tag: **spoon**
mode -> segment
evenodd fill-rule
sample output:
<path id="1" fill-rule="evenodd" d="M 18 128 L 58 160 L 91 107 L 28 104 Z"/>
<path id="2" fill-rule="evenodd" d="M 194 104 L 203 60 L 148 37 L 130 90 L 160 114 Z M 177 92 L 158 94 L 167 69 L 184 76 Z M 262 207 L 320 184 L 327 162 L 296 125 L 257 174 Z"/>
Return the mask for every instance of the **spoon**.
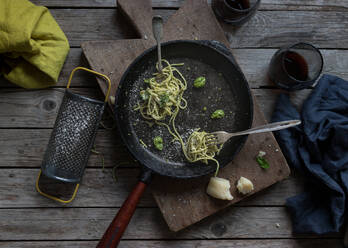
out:
<path id="1" fill-rule="evenodd" d="M 161 75 L 162 73 L 162 68 L 163 70 L 161 59 L 161 40 L 163 33 L 163 20 L 161 16 L 157 15 L 152 18 L 152 25 L 153 35 L 156 41 L 157 45 L 158 63 L 158 68 Z"/>

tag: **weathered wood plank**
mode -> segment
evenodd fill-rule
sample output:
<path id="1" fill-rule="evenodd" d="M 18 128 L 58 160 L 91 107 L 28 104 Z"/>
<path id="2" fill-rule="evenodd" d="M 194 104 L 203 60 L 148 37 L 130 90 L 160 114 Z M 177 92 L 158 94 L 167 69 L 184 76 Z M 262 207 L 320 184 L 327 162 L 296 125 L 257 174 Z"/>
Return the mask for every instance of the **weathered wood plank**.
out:
<path id="1" fill-rule="evenodd" d="M 346 28 L 348 24 L 348 12 L 332 12 L 322 11 L 318 12 L 314 11 L 291 11 L 287 12 L 281 11 L 259 11 L 252 19 L 243 26 L 238 29 L 223 23 L 223 28 L 227 36 L 231 46 L 239 48 L 244 47 L 277 47 L 301 41 L 311 43 L 321 48 L 347 48 L 348 35 L 342 33 Z"/>
<path id="2" fill-rule="evenodd" d="M 64 89 L 52 89 L 28 91 L 20 89 L 8 89 L 0 91 L 0 128 L 52 128 L 64 93 Z M 267 119 L 269 119 L 273 110 L 273 105 L 277 97 L 281 90 L 265 89 L 254 89 L 253 91 Z M 302 102 L 309 90 L 305 90 L 303 91 L 295 92 L 291 94 L 294 101 L 299 103 Z M 91 88 L 87 89 L 81 89 L 75 90 L 82 94 L 95 97 L 94 95 L 100 93 L 99 89 Z"/>
<path id="3" fill-rule="evenodd" d="M 333 0 L 329 1 L 311 0 L 304 1 L 298 0 L 279 0 L 275 1 L 269 0 L 263 0 L 261 3 L 260 10 L 332 10 L 341 10 L 339 11 L 347 10 L 348 6 L 346 0 Z M 103 1 L 93 0 L 76 1 L 70 0 L 32 0 L 32 2 L 39 5 L 43 5 L 49 7 L 96 7 L 100 8 L 105 7 L 117 7 L 117 0 L 107 0 Z M 179 8 L 183 4 L 184 0 L 152 0 L 152 6 L 155 8 Z M 208 0 L 209 4 L 212 0 Z"/>
<path id="4" fill-rule="evenodd" d="M 71 46 L 80 46 L 81 42 L 92 40 L 102 40 L 119 39 L 136 38 L 137 36 L 134 30 L 120 13 L 114 9 L 52 9 L 51 13 L 67 37 Z M 163 14 L 168 15 L 166 9 Z"/>
<path id="5" fill-rule="evenodd" d="M 0 167 L 40 167 L 48 142 L 51 133 L 51 129 L 33 130 L 0 129 L 0 157 L 2 158 L 0 161 Z M 99 130 L 97 134 L 95 145 L 97 151 L 103 154 L 105 161 L 105 167 L 113 167 L 117 162 L 122 163 L 127 162 L 131 164 L 133 160 L 123 144 L 116 130 L 111 131 L 103 130 Z M 88 167 L 97 167 L 101 168 L 102 165 L 100 156 L 92 153 L 88 162 Z M 123 167 L 130 167 L 135 166 L 132 164 L 126 165 Z"/>
<path id="6" fill-rule="evenodd" d="M 0 91 L 0 115 L 8 119 L 0 125 L 0 127 L 30 127 L 53 127 L 60 104 L 64 94 L 64 89 L 56 89 L 39 90 L 32 90 L 30 91 L 22 89 L 11 89 Z M 88 96 L 92 98 L 103 99 L 103 97 L 97 98 L 102 94 L 98 88 L 91 88 L 89 89 L 79 89 L 74 91 L 82 95 Z"/>
<path id="7" fill-rule="evenodd" d="M 76 198 L 73 202 L 68 205 L 70 207 L 120 207 L 135 184 L 139 173 L 138 168 L 128 169 L 123 168 L 117 170 L 117 183 L 113 179 L 111 169 L 105 169 L 104 173 L 101 169 L 91 169 L 87 168 L 85 172 L 84 177 Z M 0 208 L 56 207 L 61 205 L 53 201 L 39 195 L 33 187 L 39 170 L 37 169 L 1 169 L 0 178 Z M 292 176 L 249 198 L 238 203 L 239 206 L 284 206 L 286 198 L 293 196 L 303 191 L 303 178 L 298 176 Z M 43 186 L 45 192 L 52 192 L 52 194 L 68 198 L 74 186 L 63 186 L 52 180 L 46 180 L 42 177 L 40 181 Z M 148 189 L 139 203 L 139 207 L 157 207 Z"/>
<path id="8" fill-rule="evenodd" d="M 90 8 L 94 7 L 95 8 L 112 7 L 116 7 L 116 0 L 85 0 L 81 1 L 69 0 L 31 0 L 34 4 L 41 5 L 48 7 L 65 7 L 63 8 L 75 7 L 86 8 L 86 7 Z"/>
<path id="9" fill-rule="evenodd" d="M 311 248 L 325 248 L 340 247 L 341 243 L 341 239 L 281 239 L 263 240 L 265 239 L 257 240 L 237 240 L 182 240 L 178 241 L 174 240 L 156 240 L 152 241 L 144 240 L 139 241 L 131 240 L 122 240 L 119 246 L 121 248 L 135 248 L 133 247 L 151 248 L 155 247 L 160 248 L 174 248 L 178 247 L 183 248 L 190 248 L 194 247 L 209 248 L 213 247 L 226 248 L 238 248 L 242 247 L 247 248 L 267 248 L 271 247 L 292 248 L 304 248 L 302 247 Z M 13 241 L 11 242 L 0 242 L 0 248 L 10 247 L 15 248 L 67 248 L 65 247 L 76 248 L 85 247 L 83 248 L 94 247 L 97 245 L 97 241 L 51 241 L 31 242 L 33 241 L 17 242 Z"/>
<path id="10" fill-rule="evenodd" d="M 138 168 L 131 169 L 117 169 L 117 182 L 114 181 L 111 169 L 86 169 L 83 180 L 79 189 L 77 196 L 74 201 L 66 206 L 73 207 L 120 207 L 135 184 L 139 173 Z M 64 205 L 46 198 L 38 194 L 34 187 L 34 183 L 38 173 L 38 169 L 15 170 L 1 169 L 0 178 L 1 182 L 0 189 L 0 208 L 16 208 L 39 207 L 60 207 Z M 40 188 L 45 192 L 64 198 L 69 198 L 75 186 L 40 177 Z M 149 190 L 147 190 L 139 203 L 139 206 L 152 207 L 156 207 L 156 205 Z"/>
<path id="11" fill-rule="evenodd" d="M 233 49 L 233 53 L 244 73 L 248 81 L 251 88 L 257 88 L 263 86 L 273 87 L 273 85 L 267 80 L 267 72 L 269 63 L 271 58 L 276 51 L 276 49 Z M 348 71 L 345 69 L 348 68 L 348 50 L 327 50 L 323 49 L 321 50 L 324 60 L 324 64 L 323 73 L 329 73 L 340 77 L 344 79 L 348 79 Z M 70 52 L 60 75 L 57 86 L 66 86 L 70 73 L 74 67 L 80 66 L 89 67 L 82 53 L 81 48 L 72 48 Z M 73 87 L 98 87 L 94 76 L 83 72 L 76 74 L 73 79 L 72 84 Z M 16 87 L 15 85 L 11 84 L 2 78 L 0 78 L 0 87 Z"/>
<path id="12" fill-rule="evenodd" d="M 275 86 L 268 80 L 267 73 L 269 67 L 269 63 L 273 55 L 277 50 L 275 49 L 233 49 L 233 53 L 248 81 L 251 88 L 256 88 L 265 86 L 270 87 Z M 323 73 L 327 73 L 335 75 L 344 79 L 348 80 L 348 72 L 346 68 L 348 68 L 348 50 L 329 50 L 321 49 L 324 61 Z"/>
<path id="13" fill-rule="evenodd" d="M 12 127 L 23 127 L 27 126 L 28 127 L 35 123 L 39 126 L 47 127 L 47 122 L 51 128 L 55 120 L 55 118 L 63 96 L 63 90 L 58 89 L 56 90 L 28 91 L 20 89 L 21 90 L 4 90 L 0 92 L 0 116 L 2 116 L 7 120 L 3 122 L 3 126 Z"/>
<path id="14" fill-rule="evenodd" d="M 348 5 L 346 1 L 342 0 L 335 0 L 328 2 L 329 1 L 311 0 L 304 1 L 298 0 L 262 0 L 259 10 L 328 10 L 333 9 L 342 11 L 347 9 Z M 168 0 L 170 1 L 162 0 L 152 0 L 153 7 L 176 8 L 180 7 L 183 4 L 184 0 Z M 208 3 L 211 3 L 211 0 L 208 0 Z"/>
<path id="15" fill-rule="evenodd" d="M 157 208 L 138 208 L 122 238 L 126 239 L 204 239 L 219 238 L 223 239 L 238 238 L 288 238 L 297 237 L 292 234 L 291 227 L 291 222 L 285 207 L 231 207 L 227 209 L 207 218 L 199 223 L 188 228 L 178 233 L 174 233 L 169 230 L 160 212 Z M 118 210 L 117 208 L 45 208 L 35 209 L 0 209 L 0 239 L 9 241 L 16 240 L 43 240 L 90 240 L 99 239 L 102 235 Z M 341 237 L 341 234 L 330 234 L 325 237 Z M 301 235 L 302 238 L 311 237 L 316 237 L 313 235 Z"/>
<path id="16" fill-rule="evenodd" d="M 222 25 L 227 34 L 232 48 L 271 47 L 278 47 L 287 44 L 300 41 L 304 41 L 312 43 L 322 48 L 348 48 L 348 35 L 345 31 L 348 24 L 348 12 L 330 11 L 260 11 L 247 23 L 238 29 L 228 25 Z M 69 39 L 71 46 L 79 46 L 82 41 L 134 38 L 137 36 L 134 32 L 133 28 L 126 22 L 125 18 L 121 18 L 119 13 L 114 9 L 52 9 L 51 12 Z M 174 13 L 176 10 L 156 9 L 154 13 L 159 14 L 166 18 Z"/>

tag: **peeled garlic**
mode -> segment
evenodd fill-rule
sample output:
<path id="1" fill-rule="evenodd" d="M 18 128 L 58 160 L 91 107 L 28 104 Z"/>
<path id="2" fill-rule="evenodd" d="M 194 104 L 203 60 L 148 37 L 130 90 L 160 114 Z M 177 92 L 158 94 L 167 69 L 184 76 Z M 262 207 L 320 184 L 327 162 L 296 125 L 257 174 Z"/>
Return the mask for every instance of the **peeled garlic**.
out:
<path id="1" fill-rule="evenodd" d="M 248 179 L 244 177 L 240 177 L 240 179 L 238 181 L 237 185 L 237 189 L 238 189 L 240 193 L 244 194 L 248 194 L 249 193 L 253 190 L 254 190 L 253 183 Z"/>
<path id="2" fill-rule="evenodd" d="M 211 177 L 206 192 L 211 196 L 218 199 L 227 200 L 233 200 L 233 197 L 230 192 L 230 184 L 229 180 L 217 177 Z"/>
<path id="3" fill-rule="evenodd" d="M 262 157 L 266 155 L 266 152 L 260 150 L 258 154 L 258 157 Z"/>
<path id="4" fill-rule="evenodd" d="M 110 96 L 110 101 L 113 106 L 115 103 L 115 97 L 114 96 Z"/>

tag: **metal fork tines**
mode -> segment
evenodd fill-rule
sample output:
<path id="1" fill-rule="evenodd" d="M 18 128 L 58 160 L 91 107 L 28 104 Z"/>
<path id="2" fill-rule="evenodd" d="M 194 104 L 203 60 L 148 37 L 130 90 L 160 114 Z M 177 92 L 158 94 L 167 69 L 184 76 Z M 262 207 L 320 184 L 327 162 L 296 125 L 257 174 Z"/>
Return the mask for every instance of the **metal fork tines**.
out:
<path id="1" fill-rule="evenodd" d="M 209 146 L 223 144 L 227 141 L 232 137 L 237 136 L 250 134 L 268 132 L 275 131 L 288 128 L 291 127 L 301 124 L 301 120 L 287 120 L 289 121 L 284 121 L 272 123 L 256 127 L 242 131 L 233 133 L 229 133 L 224 131 L 219 131 L 210 133 L 206 135 L 206 139 L 205 139 L 207 146 Z"/>
<path id="2" fill-rule="evenodd" d="M 213 132 L 206 135 L 205 137 L 206 137 L 205 141 L 207 146 L 210 146 L 222 144 L 226 142 L 229 138 L 229 133 L 224 131 L 216 131 L 218 132 Z"/>

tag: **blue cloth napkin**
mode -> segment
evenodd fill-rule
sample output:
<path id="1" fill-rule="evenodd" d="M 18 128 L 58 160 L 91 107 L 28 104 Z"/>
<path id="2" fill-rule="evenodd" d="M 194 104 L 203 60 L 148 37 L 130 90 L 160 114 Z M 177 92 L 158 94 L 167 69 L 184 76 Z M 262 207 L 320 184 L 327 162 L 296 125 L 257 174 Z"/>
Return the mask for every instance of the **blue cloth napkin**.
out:
<path id="1" fill-rule="evenodd" d="M 305 176 L 306 184 L 304 193 L 287 199 L 286 204 L 291 214 L 294 233 L 311 233 L 322 234 L 332 232 L 338 232 L 343 223 L 346 206 L 346 198 L 348 191 L 348 82 L 335 76 L 329 75 L 324 75 L 304 103 L 300 114 L 292 104 L 286 94 L 279 95 L 271 121 L 280 121 L 292 119 L 302 119 L 302 124 L 293 128 L 282 130 L 275 133 L 278 142 L 290 166 L 302 172 Z"/>

